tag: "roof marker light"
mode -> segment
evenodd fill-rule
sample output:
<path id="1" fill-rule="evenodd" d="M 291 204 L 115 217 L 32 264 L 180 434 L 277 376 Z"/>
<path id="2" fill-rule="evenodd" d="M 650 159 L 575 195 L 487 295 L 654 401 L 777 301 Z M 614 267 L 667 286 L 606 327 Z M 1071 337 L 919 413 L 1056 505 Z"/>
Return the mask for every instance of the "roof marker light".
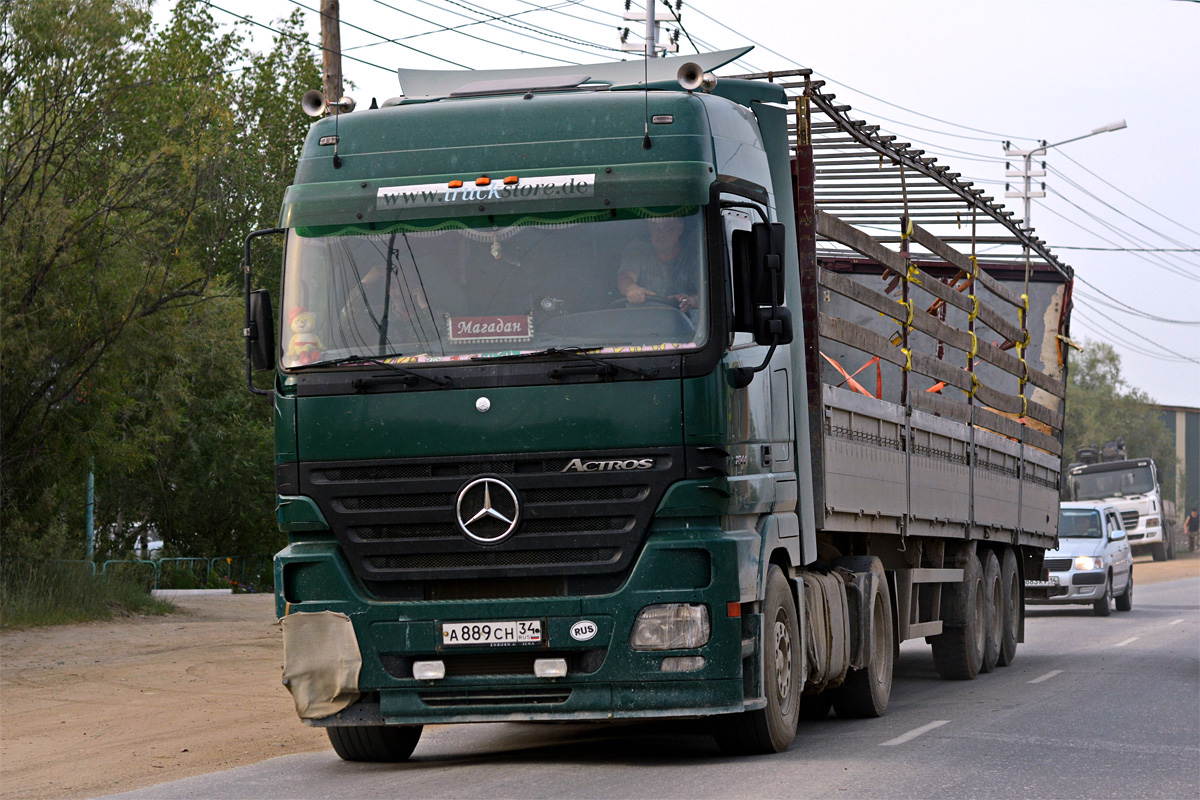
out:
<path id="1" fill-rule="evenodd" d="M 475 182 L 477 186 L 484 186 L 489 185 L 491 181 L 489 177 L 485 176 L 480 176 Z"/>
<path id="2" fill-rule="evenodd" d="M 519 181 L 519 176 L 508 176 L 504 178 L 503 183 L 506 185 L 516 185 Z"/>
<path id="3" fill-rule="evenodd" d="M 453 180 L 448 183 L 448 187 L 453 189 L 454 188 L 460 188 L 463 186 L 463 182 L 460 180 Z"/>

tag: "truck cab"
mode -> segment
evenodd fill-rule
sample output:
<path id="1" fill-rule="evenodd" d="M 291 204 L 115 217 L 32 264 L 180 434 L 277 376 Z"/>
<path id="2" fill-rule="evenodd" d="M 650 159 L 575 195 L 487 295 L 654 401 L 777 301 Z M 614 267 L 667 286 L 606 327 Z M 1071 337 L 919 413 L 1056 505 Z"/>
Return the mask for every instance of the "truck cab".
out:
<path id="1" fill-rule="evenodd" d="M 1174 543 L 1170 534 L 1170 520 L 1164 506 L 1159 469 L 1152 459 L 1126 459 L 1122 460 L 1071 466 L 1065 487 L 1072 501 L 1091 501 L 1110 503 L 1121 516 L 1128 539 L 1135 553 L 1150 551 L 1156 561 L 1173 559 L 1175 555 Z"/>

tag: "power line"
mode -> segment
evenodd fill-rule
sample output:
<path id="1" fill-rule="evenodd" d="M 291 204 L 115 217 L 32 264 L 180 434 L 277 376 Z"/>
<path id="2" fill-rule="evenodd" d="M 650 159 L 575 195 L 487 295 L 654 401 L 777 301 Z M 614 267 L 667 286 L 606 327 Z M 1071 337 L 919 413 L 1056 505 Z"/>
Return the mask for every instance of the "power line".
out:
<path id="1" fill-rule="evenodd" d="M 1095 297 L 1076 289 L 1075 292 L 1091 302 L 1100 304 L 1121 312 L 1143 319 L 1168 324 L 1191 326 L 1200 326 L 1200 321 L 1178 320 L 1157 316 L 1133 307 L 1119 301 L 1111 302 Z"/>
<path id="2" fill-rule="evenodd" d="M 1189 362 L 1200 364 L 1200 359 L 1194 358 L 1175 351 L 1168 348 L 1124 325 L 1106 315 L 1104 315 L 1107 322 L 1147 342 L 1153 346 L 1171 355 Z M 1085 300 L 1077 301 L 1086 308 L 1090 308 L 1094 312 L 1103 315 L 1103 312 L 1093 307 Z M 1111 336 L 1111 330 L 1107 333 Z"/>
<path id="3" fill-rule="evenodd" d="M 1142 253 L 1133 252 L 1132 255 L 1150 264 L 1182 277 L 1195 281 L 1200 281 L 1200 276 L 1194 275 L 1187 272 L 1175 265 L 1152 260 Z M 1048 205 L 1043 205 L 1044 209 L 1103 241 L 1115 246 L 1117 243 L 1071 219 Z M 1097 217 L 1061 195 L 1061 193 L 1055 192 L 1057 196 L 1061 197 L 1069 204 L 1081 211 L 1086 215 L 1126 239 L 1132 238 L 1117 230 L 1112 225 Z"/>
<path id="4" fill-rule="evenodd" d="M 386 43 L 394 43 L 405 41 L 448 31 L 453 31 L 478 25 L 485 24 L 488 20 L 472 20 L 463 24 L 452 26 L 442 26 L 435 30 L 424 31 L 390 39 L 385 42 L 372 42 L 343 49 L 343 52 L 377 46 Z M 505 16 L 512 17 L 533 13 L 538 10 L 543 10 L 541 6 L 536 7 L 513 13 Z M 577 0 L 568 0 L 568 4 L 573 1 L 577 2 Z"/>
<path id="5" fill-rule="evenodd" d="M 1055 249 L 1066 250 L 1098 251 L 1113 252 L 1167 252 L 1171 253 L 1178 252 L 1200 252 L 1200 248 L 1147 248 L 1099 247 L 1073 246 L 1055 245 Z"/>
<path id="6" fill-rule="evenodd" d="M 1040 141 L 1033 137 L 1013 136 L 964 125 L 922 113 L 875 96 L 825 75 L 814 71 L 814 74 L 819 75 L 829 81 L 874 100 L 924 118 L 963 129 L 996 137 L 1000 139 L 1018 139 L 1032 141 Z M 712 22 L 756 45 L 766 51 L 786 60 L 793 65 L 804 68 L 801 64 L 745 35 L 705 13 L 693 5 L 691 9 Z"/>
<path id="7" fill-rule="evenodd" d="M 1085 317 L 1072 317 L 1072 325 L 1078 324 L 1089 330 L 1101 342 L 1114 342 L 1135 353 L 1149 358 L 1169 363 L 1190 363 L 1189 359 L 1169 356 L 1149 350 L 1120 337 L 1114 335 Z"/>
<path id="8" fill-rule="evenodd" d="M 1126 197 L 1142 206 L 1153 213 L 1174 224 L 1194 234 L 1200 235 L 1200 231 L 1191 228 L 1165 215 L 1139 200 L 1118 187 L 1111 183 L 1065 153 L 1058 153 L 1091 175 Z"/>
<path id="9" fill-rule="evenodd" d="M 322 51 L 327 50 L 322 45 L 313 43 L 302 37 L 294 35 L 218 6 L 208 0 L 198 0 L 208 7 L 290 39 L 295 40 Z M 394 75 L 394 70 L 356 57 L 342 54 L 343 58 L 386 71 Z M 401 46 L 423 55 L 461 67 L 466 68 L 462 65 L 444 58 L 427 53 L 416 48 L 401 44 Z"/>
<path id="10" fill-rule="evenodd" d="M 1118 209 L 1085 188 L 1060 171 L 1052 167 L 1047 167 L 1048 171 L 1061 178 L 1073 187 L 1087 195 L 1119 215 L 1172 243 L 1182 248 L 1188 248 L 1187 244 L 1152 228 Z"/>
<path id="11" fill-rule="evenodd" d="M 499 47 L 520 53 L 562 63 L 571 63 L 567 60 L 532 52 L 483 38 L 456 28 L 451 28 L 429 20 L 380 0 L 374 0 L 377 4 L 431 25 L 437 26 L 438 30 L 426 33 L 433 33 L 452 32 L 486 44 Z M 389 43 L 400 44 L 399 40 L 385 37 L 370 31 L 366 31 Z M 298 5 L 297 0 L 288 0 Z"/>
<path id="12" fill-rule="evenodd" d="M 475 14 L 480 14 L 488 17 L 484 24 L 496 26 L 492 23 L 500 22 L 511 27 L 529 31 L 545 38 L 557 39 L 586 47 L 609 52 L 620 52 L 618 49 L 576 38 L 562 35 L 557 32 L 535 25 L 526 25 L 512 21 L 509 15 L 498 15 L 484 7 L 470 3 L 458 2 L 458 0 L 442 0 L 446 2 Z M 428 0 L 417 0 L 425 5 L 438 6 Z M 561 47 L 565 45 L 556 45 Z"/>

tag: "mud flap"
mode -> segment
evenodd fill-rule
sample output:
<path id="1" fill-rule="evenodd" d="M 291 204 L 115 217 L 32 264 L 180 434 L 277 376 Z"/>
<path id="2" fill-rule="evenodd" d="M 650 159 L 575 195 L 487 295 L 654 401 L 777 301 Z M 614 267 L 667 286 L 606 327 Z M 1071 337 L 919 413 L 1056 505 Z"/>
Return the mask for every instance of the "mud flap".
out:
<path id="1" fill-rule="evenodd" d="M 300 719 L 318 719 L 338 713 L 359 699 L 358 682 L 362 660 L 352 622 L 346 614 L 324 611 L 316 613 L 297 613 L 286 616 L 281 620 L 284 643 L 284 661 L 283 681 L 293 698 Z"/>

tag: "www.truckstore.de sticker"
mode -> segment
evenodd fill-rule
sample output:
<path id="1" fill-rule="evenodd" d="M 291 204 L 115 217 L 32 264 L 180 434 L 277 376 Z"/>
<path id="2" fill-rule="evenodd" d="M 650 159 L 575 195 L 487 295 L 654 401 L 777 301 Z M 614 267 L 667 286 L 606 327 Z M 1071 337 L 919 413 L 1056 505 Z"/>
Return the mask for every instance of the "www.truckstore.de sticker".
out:
<path id="1" fill-rule="evenodd" d="M 382 187 L 377 192 L 377 209 L 411 208 L 473 202 L 485 203 L 554 198 L 584 198 L 594 196 L 595 174 L 577 174 L 520 178 L 515 182 L 492 180 L 483 185 L 473 181 L 454 181 L 445 183 Z"/>

